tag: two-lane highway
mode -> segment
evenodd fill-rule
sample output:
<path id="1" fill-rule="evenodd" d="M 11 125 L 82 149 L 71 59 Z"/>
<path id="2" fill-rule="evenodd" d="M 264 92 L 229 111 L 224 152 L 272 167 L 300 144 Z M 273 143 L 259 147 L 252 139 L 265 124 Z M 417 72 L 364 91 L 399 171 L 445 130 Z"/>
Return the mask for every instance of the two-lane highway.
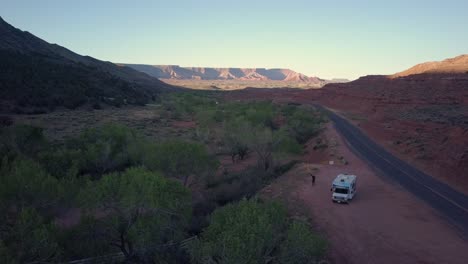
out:
<path id="1" fill-rule="evenodd" d="M 316 104 L 316 106 L 326 112 L 335 125 L 336 129 L 339 131 L 349 144 L 354 152 L 360 156 L 372 166 L 380 171 L 382 175 L 396 182 L 420 199 L 424 201 L 437 210 L 451 224 L 459 230 L 461 236 L 468 239 L 468 196 L 455 190 L 446 184 L 441 182 L 426 174 L 394 156 L 373 141 L 361 131 L 344 118 L 331 111 Z"/>

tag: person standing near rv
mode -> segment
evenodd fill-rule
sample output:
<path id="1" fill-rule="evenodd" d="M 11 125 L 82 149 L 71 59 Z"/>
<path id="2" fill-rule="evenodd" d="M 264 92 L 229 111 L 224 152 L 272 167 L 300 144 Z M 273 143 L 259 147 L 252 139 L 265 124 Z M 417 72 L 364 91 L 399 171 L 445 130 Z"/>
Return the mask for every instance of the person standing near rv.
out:
<path id="1" fill-rule="evenodd" d="M 307 174 L 311 176 L 311 181 L 312 185 L 316 185 L 315 184 L 316 177 L 314 173 L 314 168 L 310 165 L 308 165 L 307 168 Z"/>

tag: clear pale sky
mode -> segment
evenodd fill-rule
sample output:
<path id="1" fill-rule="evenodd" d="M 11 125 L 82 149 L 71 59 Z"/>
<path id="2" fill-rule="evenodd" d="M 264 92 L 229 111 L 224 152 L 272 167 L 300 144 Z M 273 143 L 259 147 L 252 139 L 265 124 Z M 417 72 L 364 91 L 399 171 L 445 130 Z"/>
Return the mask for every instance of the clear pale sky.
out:
<path id="1" fill-rule="evenodd" d="M 168 64 L 185 66 L 289 68 L 310 75 L 324 78 L 343 77 L 352 79 L 369 74 L 390 74 L 422 62 L 442 59 L 468 53 L 468 1 L 437 0 L 347 1 L 326 0 L 321 1 L 291 0 L 284 1 L 266 0 L 238 0 L 234 1 L 212 0 L 148 0 L 144 1 L 114 0 L 40 0 L 0 0 L 0 15 L 8 22 L 18 28 L 29 31 L 51 43 L 57 43 L 78 53 L 114 62 L 153 64 Z"/>

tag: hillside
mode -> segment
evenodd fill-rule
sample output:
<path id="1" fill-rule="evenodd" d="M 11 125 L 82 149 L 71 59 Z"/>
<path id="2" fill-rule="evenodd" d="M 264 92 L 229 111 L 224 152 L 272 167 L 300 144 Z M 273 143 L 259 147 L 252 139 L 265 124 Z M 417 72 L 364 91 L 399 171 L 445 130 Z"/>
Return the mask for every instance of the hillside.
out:
<path id="1" fill-rule="evenodd" d="M 173 89 L 170 85 L 165 84 L 157 79 L 127 67 L 118 66 L 112 63 L 98 60 L 88 56 L 82 56 L 56 44 L 51 44 L 39 38 L 28 32 L 22 31 L 12 26 L 0 18 L 0 94 L 1 98 L 0 105 L 0 111 L 31 112 L 50 111 L 57 107 L 64 106 L 68 108 L 74 108 L 87 103 L 98 105 L 102 103 L 114 105 L 129 104 L 141 104 L 149 101 L 162 91 Z"/>
<path id="2" fill-rule="evenodd" d="M 427 62 L 419 64 L 404 71 L 395 74 L 390 77 L 400 77 L 418 74 L 463 74 L 468 73 L 468 55 L 461 55 L 456 57 L 447 59 L 442 61 Z"/>
<path id="3" fill-rule="evenodd" d="M 295 81 L 320 83 L 324 81 L 317 77 L 309 77 L 303 74 L 287 69 L 276 69 L 254 68 L 218 68 L 196 67 L 182 67 L 174 65 L 155 65 L 133 64 L 122 64 L 157 78 L 164 79 L 168 79 L 187 80 L 191 79 L 196 80 L 229 80 L 252 81 Z"/>
<path id="4" fill-rule="evenodd" d="M 468 74 L 463 72 L 468 70 L 466 66 L 468 55 L 463 55 L 455 58 L 433 63 L 424 63 L 392 76 L 366 76 L 352 82 L 344 84 L 329 84 L 313 95 L 322 103 L 329 107 L 343 112 L 371 136 L 399 156 L 426 172 L 451 184 L 456 188 L 468 191 L 468 177 L 464 177 L 468 168 Z"/>

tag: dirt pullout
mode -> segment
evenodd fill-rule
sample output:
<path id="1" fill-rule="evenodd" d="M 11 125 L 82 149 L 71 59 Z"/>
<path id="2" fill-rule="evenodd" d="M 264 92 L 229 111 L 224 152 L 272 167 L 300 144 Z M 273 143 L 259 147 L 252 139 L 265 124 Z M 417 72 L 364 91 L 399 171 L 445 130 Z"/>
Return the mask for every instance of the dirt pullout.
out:
<path id="1" fill-rule="evenodd" d="M 350 150 L 347 144 L 336 131 L 330 123 L 324 133 L 327 142 L 333 142 L 319 163 L 303 163 L 290 172 L 262 190 L 261 195 L 268 198 L 286 200 L 288 207 L 293 213 L 310 217 L 314 225 L 327 236 L 330 242 L 330 260 L 335 263 L 465 263 L 468 258 L 468 243 L 457 234 L 456 230 L 446 224 L 443 218 L 432 208 L 404 190 L 399 186 L 383 178 Z M 357 196 L 349 205 L 335 204 L 331 201 L 330 185 L 336 175 L 343 172 L 358 175 L 358 189 Z M 310 178 L 305 169 L 308 165 L 318 169 L 316 184 L 312 187 Z M 328 164 L 327 160 L 334 160 L 333 165 Z M 343 159 L 348 162 L 336 162 Z"/>

